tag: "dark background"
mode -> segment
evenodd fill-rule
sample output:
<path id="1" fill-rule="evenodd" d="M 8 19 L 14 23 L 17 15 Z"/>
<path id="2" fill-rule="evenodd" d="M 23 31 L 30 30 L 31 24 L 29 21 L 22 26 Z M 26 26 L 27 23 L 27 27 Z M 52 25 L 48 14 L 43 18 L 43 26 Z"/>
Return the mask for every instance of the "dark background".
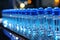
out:
<path id="1" fill-rule="evenodd" d="M 2 17 L 1 14 L 2 16 L 1 11 L 4 9 L 8 9 L 13 8 L 12 1 L 13 0 L 0 0 L 0 19 Z"/>
<path id="2" fill-rule="evenodd" d="M 2 18 L 2 10 L 4 9 L 8 9 L 13 8 L 12 1 L 13 0 L 0 0 L 0 18 Z M 6 36 L 3 32 L 3 29 L 1 27 L 4 25 L 0 24 L 0 40 L 10 40 L 10 38 Z"/>

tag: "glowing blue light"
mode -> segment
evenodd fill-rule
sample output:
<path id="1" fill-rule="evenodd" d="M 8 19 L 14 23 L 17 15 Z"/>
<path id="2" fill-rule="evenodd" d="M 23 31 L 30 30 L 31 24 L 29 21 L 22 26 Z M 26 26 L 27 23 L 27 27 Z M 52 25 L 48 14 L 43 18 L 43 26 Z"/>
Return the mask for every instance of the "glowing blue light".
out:
<path id="1" fill-rule="evenodd" d="M 3 21 L 4 28 L 5 27 L 7 27 L 8 23 L 8 21 L 7 20 Z"/>
<path id="2" fill-rule="evenodd" d="M 24 33 L 26 30 L 24 27 L 23 29 Z"/>
<path id="3" fill-rule="evenodd" d="M 21 28 L 20 26 L 21 32 L 23 30 L 22 26 Z"/>
<path id="4" fill-rule="evenodd" d="M 17 24 L 17 31 L 19 31 L 19 26 Z"/>
<path id="5" fill-rule="evenodd" d="M 28 33 L 29 34 L 32 32 L 29 30 Z"/>
<path id="6" fill-rule="evenodd" d="M 4 26 L 5 27 L 7 27 L 6 23 Z"/>
<path id="7" fill-rule="evenodd" d="M 8 33 L 11 35 L 12 35 L 12 33 Z"/>
<path id="8" fill-rule="evenodd" d="M 36 32 L 34 30 L 32 34 L 34 37 L 36 34 Z"/>
<path id="9" fill-rule="evenodd" d="M 10 29 L 12 26 L 12 24 L 10 22 L 9 25 Z"/>
<path id="10" fill-rule="evenodd" d="M 17 37 L 16 37 L 16 40 L 20 39 Z"/>
<path id="11" fill-rule="evenodd" d="M 12 15 L 9 16 L 12 17 Z"/>
<path id="12" fill-rule="evenodd" d="M 2 22 L 4 23 L 2 24 L 7 24 L 7 20 L 6 20 Z"/>

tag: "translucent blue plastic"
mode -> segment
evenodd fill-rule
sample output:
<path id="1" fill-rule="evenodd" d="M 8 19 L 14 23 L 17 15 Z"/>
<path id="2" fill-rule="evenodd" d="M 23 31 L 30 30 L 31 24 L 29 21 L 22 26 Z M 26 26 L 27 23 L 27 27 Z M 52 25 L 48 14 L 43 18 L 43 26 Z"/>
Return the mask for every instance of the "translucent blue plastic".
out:
<path id="1" fill-rule="evenodd" d="M 59 29 L 60 31 L 60 17 L 59 19 L 60 15 L 60 8 L 56 7 L 53 9 L 54 17 L 53 18 L 54 22 L 55 32 L 55 40 L 58 40 L 60 38 L 57 36 L 60 32 Z"/>
<path id="2" fill-rule="evenodd" d="M 23 36 L 31 40 L 57 40 L 59 36 L 56 35 L 60 33 L 60 8 L 56 7 L 54 8 L 48 7 L 44 9 L 41 7 L 40 8 L 36 9 L 38 8 L 34 8 L 30 9 L 31 8 L 25 9 L 7 9 L 2 11 L 2 17 L 3 21 L 2 22 L 4 26 L 5 27 L 17 33 L 18 34 Z"/>

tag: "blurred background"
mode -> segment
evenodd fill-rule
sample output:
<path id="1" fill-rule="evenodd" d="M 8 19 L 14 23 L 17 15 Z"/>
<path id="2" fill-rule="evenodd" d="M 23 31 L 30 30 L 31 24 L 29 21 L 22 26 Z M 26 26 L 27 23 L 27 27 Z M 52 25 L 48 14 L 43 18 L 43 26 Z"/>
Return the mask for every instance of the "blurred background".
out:
<path id="1" fill-rule="evenodd" d="M 35 8 L 44 7 L 42 8 L 49 7 L 47 6 L 53 7 L 57 6 L 60 7 L 60 0 L 0 0 L 0 15 L 1 13 L 1 11 L 4 9 L 10 9 L 23 8 Z M 1 15 L 0 16 L 1 18 Z"/>
<path id="2" fill-rule="evenodd" d="M 2 10 L 7 9 L 11 9 L 24 8 L 35 8 L 44 7 L 42 8 L 51 7 L 60 7 L 60 0 L 0 0 L 0 18 L 2 18 Z M 3 40 L 11 40 L 10 37 L 6 36 L 3 31 L 7 32 L 5 30 L 1 28 L 2 26 L 2 24 L 0 24 L 0 39 Z"/>

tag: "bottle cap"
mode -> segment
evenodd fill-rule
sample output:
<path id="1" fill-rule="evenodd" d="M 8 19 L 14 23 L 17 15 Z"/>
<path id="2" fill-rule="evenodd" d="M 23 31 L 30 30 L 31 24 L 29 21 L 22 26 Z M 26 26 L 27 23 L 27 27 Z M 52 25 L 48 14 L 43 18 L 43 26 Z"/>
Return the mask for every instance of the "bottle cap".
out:
<path id="1" fill-rule="evenodd" d="M 17 14 L 21 14 L 22 10 L 21 9 L 17 9 L 16 12 Z"/>
<path id="2" fill-rule="evenodd" d="M 1 12 L 5 14 L 6 14 L 10 11 L 7 9 L 6 9 Z"/>
<path id="3" fill-rule="evenodd" d="M 38 9 L 31 9 L 31 15 L 38 15 Z"/>
<path id="4" fill-rule="evenodd" d="M 41 6 L 38 10 L 38 14 L 44 14 L 44 10 Z"/>
<path id="5" fill-rule="evenodd" d="M 21 9 L 21 13 L 22 15 L 26 15 L 26 9 Z"/>
<path id="6" fill-rule="evenodd" d="M 46 8 L 45 8 L 44 12 L 45 10 L 45 14 L 52 14 L 52 8 L 50 7 Z"/>
<path id="7" fill-rule="evenodd" d="M 27 9 L 26 10 L 26 15 L 30 15 L 31 13 L 31 9 L 29 8 Z"/>
<path id="8" fill-rule="evenodd" d="M 60 15 L 60 8 L 56 7 L 53 9 L 54 16 L 55 15 Z"/>

